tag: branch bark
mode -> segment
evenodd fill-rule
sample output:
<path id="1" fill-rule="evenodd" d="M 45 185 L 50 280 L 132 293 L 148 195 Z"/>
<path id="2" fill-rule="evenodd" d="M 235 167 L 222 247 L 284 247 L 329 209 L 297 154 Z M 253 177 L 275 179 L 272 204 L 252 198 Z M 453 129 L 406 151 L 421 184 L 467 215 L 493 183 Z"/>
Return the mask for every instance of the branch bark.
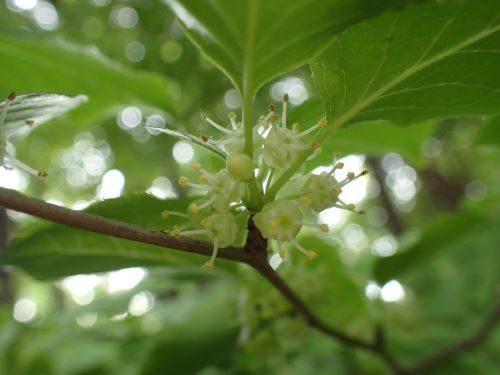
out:
<path id="1" fill-rule="evenodd" d="M 212 253 L 212 246 L 206 243 L 190 239 L 170 236 L 160 231 L 150 230 L 142 228 L 138 226 L 109 219 L 80 211 L 76 211 L 39 200 L 27 197 L 15 191 L 4 188 L 0 188 L 0 205 L 6 208 L 25 213 L 58 223 L 77 228 L 93 232 L 143 243 L 151 244 L 170 249 L 210 256 Z M 224 249 L 220 249 L 218 255 L 220 258 L 247 263 L 250 257 L 240 248 L 233 248 L 229 247 Z"/>
<path id="2" fill-rule="evenodd" d="M 469 336 L 408 367 L 402 366 L 386 349 L 382 332 L 379 330 L 375 333 L 372 341 L 366 341 L 347 335 L 323 322 L 270 266 L 267 261 L 266 241 L 250 220 L 248 240 L 244 248 L 227 248 L 219 250 L 218 257 L 247 264 L 251 266 L 264 277 L 288 300 L 298 313 L 302 315 L 310 326 L 350 347 L 366 350 L 375 354 L 388 365 L 394 374 L 402 375 L 419 374 L 441 364 L 460 352 L 476 347 L 481 344 L 500 321 L 500 300 L 493 312 L 480 326 L 478 330 Z M 62 207 L 39 200 L 27 197 L 11 189 L 0 188 L 0 206 L 62 224 L 97 233 L 154 245 L 174 250 L 211 256 L 212 246 L 206 243 L 189 239 L 173 237 L 162 232 L 145 229 L 141 227 Z"/>

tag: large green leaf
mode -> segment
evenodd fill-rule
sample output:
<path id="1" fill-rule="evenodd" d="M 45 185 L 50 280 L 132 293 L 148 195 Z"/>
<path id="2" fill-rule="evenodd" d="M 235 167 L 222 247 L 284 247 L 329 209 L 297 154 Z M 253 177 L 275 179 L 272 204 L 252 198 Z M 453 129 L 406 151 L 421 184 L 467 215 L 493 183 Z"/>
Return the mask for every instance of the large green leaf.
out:
<path id="1" fill-rule="evenodd" d="M 47 92 L 74 95 L 83 94 L 89 96 L 89 102 L 71 114 L 71 120 L 88 123 L 116 114 L 117 108 L 128 105 L 140 105 L 160 108 L 172 111 L 172 102 L 166 82 L 161 76 L 151 73 L 131 70 L 111 61 L 93 47 L 82 47 L 60 40 L 17 38 L 0 34 L 0 70 L 9 74 L 3 74 L 0 83 L 0 92 L 4 91 L 4 96 L 13 90 L 19 93 L 34 92 Z"/>
<path id="2" fill-rule="evenodd" d="M 333 35 L 351 24 L 378 13 L 401 1 L 387 0 L 373 1 L 369 0 L 297 0 L 293 2 L 282 0 L 265 1 L 259 0 L 244 0 L 240 1 L 226 0 L 194 1 L 184 0 L 165 0 L 181 20 L 189 37 L 202 52 L 225 72 L 239 90 L 243 93 L 243 85 L 250 86 L 246 91 L 252 93 L 264 83 L 307 62 L 331 43 Z"/>
<path id="3" fill-rule="evenodd" d="M 493 114 L 500 111 L 500 85 L 498 43 L 500 36 L 500 2 L 496 0 L 472 1 L 447 1 L 444 6 L 436 3 L 410 7 L 403 12 L 386 14 L 349 28 L 339 36 L 330 48 L 312 62 L 311 66 L 315 81 L 323 98 L 328 119 L 332 122 L 332 129 L 346 124 L 381 120 L 395 122 L 400 125 L 449 116 Z"/>
<path id="4" fill-rule="evenodd" d="M 25 234 L 14 240 L 0 258 L 0 263 L 18 266 L 37 278 L 42 279 L 53 278 L 82 273 L 93 273 L 134 266 L 173 265 L 202 265 L 205 259 L 200 256 L 116 238 L 72 228 L 58 224 L 38 224 L 33 228 L 26 230 Z M 160 200 L 147 195 L 135 195 L 101 202 L 89 208 L 89 212 L 113 219 L 123 221 L 156 230 L 166 229 L 175 224 L 175 217 L 171 217 L 166 221 L 162 219 L 160 214 L 163 210 L 180 211 L 185 211 L 189 201 L 185 199 Z M 224 261 L 218 263 L 222 266 Z"/>
<path id="5" fill-rule="evenodd" d="M 489 119 L 486 124 L 483 125 L 478 132 L 477 136 L 475 140 L 475 144 L 481 146 L 500 147 L 500 114 Z"/>

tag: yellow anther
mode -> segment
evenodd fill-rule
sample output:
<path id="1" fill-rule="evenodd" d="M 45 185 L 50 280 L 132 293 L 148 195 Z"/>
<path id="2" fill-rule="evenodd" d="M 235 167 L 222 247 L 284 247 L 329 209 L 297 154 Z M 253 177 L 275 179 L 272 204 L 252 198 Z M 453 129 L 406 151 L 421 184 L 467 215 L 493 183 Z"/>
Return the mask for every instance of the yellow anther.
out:
<path id="1" fill-rule="evenodd" d="M 201 169 L 201 164 L 199 163 L 194 163 L 192 166 L 192 170 L 195 172 L 199 172 Z"/>
<path id="2" fill-rule="evenodd" d="M 229 112 L 228 116 L 230 120 L 235 120 L 237 116 L 236 117 L 236 113 L 232 112 Z"/>
<path id="3" fill-rule="evenodd" d="M 209 117 L 205 114 L 207 113 L 201 112 L 200 111 L 201 118 L 204 120 L 205 120 Z"/>
<path id="4" fill-rule="evenodd" d="M 343 190 L 338 187 L 335 186 L 331 189 L 338 194 L 340 194 L 342 191 Z"/>
<path id="5" fill-rule="evenodd" d="M 307 254 L 308 260 L 310 260 L 310 261 L 316 258 L 317 257 L 317 253 L 313 251 L 308 251 Z"/>
<path id="6" fill-rule="evenodd" d="M 203 142 L 207 142 L 209 141 L 209 137 L 205 135 L 203 135 L 199 138 L 201 138 Z"/>
<path id="7" fill-rule="evenodd" d="M 292 126 L 292 131 L 296 133 L 300 132 L 300 128 L 298 123 L 294 123 Z"/>
<path id="8" fill-rule="evenodd" d="M 199 212 L 199 208 L 197 204 L 195 203 L 191 203 L 188 208 L 188 211 L 195 214 Z"/>
<path id="9" fill-rule="evenodd" d="M 307 205 L 313 204 L 312 203 L 312 199 L 309 195 L 305 195 L 301 197 L 302 204 L 303 203 Z"/>
<path id="10" fill-rule="evenodd" d="M 179 179 L 179 185 L 184 186 L 188 185 L 189 183 L 189 179 L 187 177 L 183 176 L 182 175 Z"/>
<path id="11" fill-rule="evenodd" d="M 208 183 L 209 179 L 210 178 L 206 175 L 201 175 L 199 179 L 200 182 L 204 183 Z"/>
<path id="12" fill-rule="evenodd" d="M 320 231 L 324 233 L 328 233 L 329 232 L 329 228 L 327 224 L 321 224 L 319 228 L 320 228 Z"/>
<path id="13" fill-rule="evenodd" d="M 34 125 L 34 120 L 26 120 L 25 122 L 26 126 L 31 127 Z"/>
<path id="14" fill-rule="evenodd" d="M 338 162 L 337 164 L 336 162 L 335 169 L 339 169 L 339 170 L 344 168 L 344 163 L 342 162 Z"/>
<path id="15" fill-rule="evenodd" d="M 166 210 L 165 210 L 161 212 L 161 218 L 166 219 L 170 216 L 169 212 Z"/>
<path id="16" fill-rule="evenodd" d="M 290 101 L 289 100 L 289 95 L 290 94 L 286 93 L 285 92 L 283 100 L 286 102 Z"/>
<path id="17" fill-rule="evenodd" d="M 355 174 L 352 172 L 348 172 L 347 177 L 349 180 L 353 180 L 355 178 Z"/>
<path id="18" fill-rule="evenodd" d="M 270 104 L 269 107 L 269 112 L 273 113 L 274 111 L 275 113 L 275 106 L 272 104 Z"/>
<path id="19" fill-rule="evenodd" d="M 284 248 L 280 248 L 282 249 L 279 249 L 279 256 L 283 259 L 287 258 L 286 257 L 286 250 Z"/>
<path id="20" fill-rule="evenodd" d="M 319 145 L 318 148 L 317 146 L 314 150 L 314 153 L 318 154 L 321 153 L 322 149 Z"/>
<path id="21" fill-rule="evenodd" d="M 37 177 L 41 177 L 44 178 L 48 176 L 48 173 L 43 171 L 38 171 L 37 175 L 39 176 Z"/>
<path id="22" fill-rule="evenodd" d="M 320 119 L 318 123 L 319 126 L 322 127 L 326 126 L 328 123 L 327 119 L 324 117 Z"/>
<path id="23" fill-rule="evenodd" d="M 207 269 L 212 269 L 214 266 L 214 262 L 211 260 L 206 261 L 203 265 L 202 268 Z"/>
<path id="24" fill-rule="evenodd" d="M 267 122 L 263 124 L 264 129 L 268 129 L 270 126 L 271 125 Z"/>
<path id="25" fill-rule="evenodd" d="M 346 210 L 347 209 L 351 211 L 355 209 L 355 205 L 353 204 L 347 204 L 346 206 Z"/>

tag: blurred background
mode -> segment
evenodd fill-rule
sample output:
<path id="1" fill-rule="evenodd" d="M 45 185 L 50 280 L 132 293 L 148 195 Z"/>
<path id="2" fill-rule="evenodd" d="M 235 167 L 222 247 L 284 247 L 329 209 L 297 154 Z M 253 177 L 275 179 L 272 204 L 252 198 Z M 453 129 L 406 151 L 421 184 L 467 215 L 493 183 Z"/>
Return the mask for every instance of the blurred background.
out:
<path id="1" fill-rule="evenodd" d="M 364 216 L 331 209 L 321 212 L 319 220 L 331 228 L 328 238 L 305 232 L 300 241 L 319 253 L 317 260 L 310 263 L 296 255 L 282 263 L 275 255 L 272 264 L 323 319 L 344 331 L 360 337 L 369 337 L 375 326 L 385 327 L 392 351 L 404 362 L 411 362 L 469 333 L 488 313 L 499 292 L 500 236 L 500 118 L 460 118 L 401 127 L 383 124 L 342 129 L 324 145 L 322 154 L 305 167 L 315 173 L 331 168 L 333 152 L 340 152 L 347 171 L 368 168 L 371 174 L 349 185 L 343 198 L 363 208 Z M 170 9 L 162 1 L 144 0 L 0 0 L 0 98 L 10 93 L 47 92 L 69 95 L 87 94 L 90 102 L 61 118 L 12 139 L 11 148 L 21 160 L 49 172 L 49 179 L 38 179 L 18 170 L 0 169 L 0 186 L 79 210 L 97 201 L 143 192 L 162 199 L 187 195 L 177 184 L 180 175 L 189 174 L 193 162 L 202 160 L 206 170 L 220 167 L 220 161 L 188 143 L 145 129 L 144 124 L 186 130 L 198 135 L 211 134 L 199 116 L 200 109 L 219 122 L 226 123 L 230 110 L 241 116 L 239 96 L 229 80 L 188 41 Z M 5 266 L 0 273 L 0 374 L 229 374 L 233 373 L 318 374 L 378 374 L 387 372 L 383 364 L 371 354 L 345 347 L 307 327 L 283 298 L 249 268 L 230 264 L 207 274 L 194 263 L 176 267 L 140 267 L 47 280 L 47 276 Z M 322 116 L 322 107 L 307 65 L 262 87 L 256 103 L 257 112 L 266 113 L 269 102 L 279 104 L 285 92 L 290 94 L 291 120 L 308 126 Z M 444 364 L 436 373 L 498 373 L 500 369 L 500 332 L 495 332 L 487 343 Z M 24 214 L 2 210 L 0 216 L 1 247 L 6 247 L 6 239 L 31 231 L 37 220 Z M 129 212 L 137 223 L 149 222 L 139 207 Z"/>

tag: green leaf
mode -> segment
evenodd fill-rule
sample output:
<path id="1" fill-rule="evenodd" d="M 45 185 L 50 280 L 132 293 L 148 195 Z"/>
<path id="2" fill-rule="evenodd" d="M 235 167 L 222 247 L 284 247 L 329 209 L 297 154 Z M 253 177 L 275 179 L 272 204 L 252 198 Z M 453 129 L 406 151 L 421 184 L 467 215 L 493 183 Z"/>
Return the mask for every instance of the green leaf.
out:
<path id="1" fill-rule="evenodd" d="M 36 92 L 49 92 L 70 95 L 83 94 L 89 96 L 89 103 L 70 114 L 72 122 L 88 123 L 115 115 L 117 108 L 128 105 L 140 105 L 165 109 L 169 112 L 173 110 L 172 100 L 165 80 L 157 74 L 132 70 L 113 62 L 103 55 L 94 47 L 83 47 L 62 40 L 12 37 L 0 34 L 0 71 L 9 73 L 2 75 L 0 82 L 0 91 L 6 95 L 13 90 L 19 93 Z"/>
<path id="2" fill-rule="evenodd" d="M 164 330 L 157 338 L 157 345 L 150 353 L 141 374 L 144 375 L 164 373 L 167 368 L 167 373 L 178 374 L 198 374 L 204 368 L 223 364 L 231 360 L 238 349 L 236 344 L 239 328 L 236 324 L 231 322 L 232 318 L 236 314 L 234 301 L 238 298 L 238 287 L 225 283 L 221 283 L 217 286 L 206 288 L 192 295 L 186 295 L 163 306 L 160 316 L 164 317 Z"/>
<path id="3" fill-rule="evenodd" d="M 362 127 L 355 126 L 342 128 L 322 143 L 322 153 L 308 162 L 309 167 L 332 164 L 332 153 L 339 152 L 343 155 L 350 154 L 364 154 L 378 156 L 391 152 L 399 153 L 413 164 L 420 164 L 424 161 L 421 150 L 423 142 L 432 135 L 436 125 L 433 120 L 405 127 L 383 122 L 375 122 Z M 293 109 L 288 116 L 289 123 L 298 123 L 305 128 L 314 123 L 324 115 L 322 106 L 319 99 L 312 99 Z"/>
<path id="4" fill-rule="evenodd" d="M 363 291 L 363 286 L 353 275 L 339 257 L 337 246 L 332 241 L 312 235 L 301 236 L 299 242 L 307 249 L 314 249 L 318 257 L 312 261 L 308 261 L 302 254 L 297 255 L 295 264 L 290 264 L 289 268 L 285 268 L 285 277 L 295 289 L 299 292 L 321 317 L 344 332 L 363 337 L 367 332 L 371 332 L 372 325 Z M 305 267 L 296 263 L 301 261 L 306 262 Z"/>
<path id="5" fill-rule="evenodd" d="M 475 144 L 479 146 L 487 146 L 500 147 L 500 114 L 489 119 L 486 124 L 483 125 L 480 129 L 475 140 Z"/>
<path id="6" fill-rule="evenodd" d="M 337 128 L 346 124 L 379 121 L 390 121 L 403 125 L 449 116 L 494 114 L 500 111 L 500 85 L 498 43 L 500 36 L 500 3 L 496 0 L 479 1 L 450 1 L 446 5 L 430 4 L 411 7 L 400 13 L 385 14 L 350 28 L 340 35 L 329 49 L 311 63 L 313 75 L 324 102 L 327 116 L 332 122 L 332 128 Z"/>
<path id="7" fill-rule="evenodd" d="M 205 259 L 201 256 L 121 239 L 85 231 L 53 223 L 44 225 L 37 224 L 12 242 L 0 258 L 0 263 L 18 266 L 39 279 L 55 278 L 74 274 L 102 272 L 122 268 L 136 266 L 172 265 L 202 265 Z M 176 224 L 174 216 L 166 221 L 162 219 L 160 214 L 163 210 L 180 211 L 185 211 L 190 200 L 186 199 L 180 199 L 160 200 L 148 195 L 142 194 L 100 202 L 91 207 L 86 211 L 109 218 L 126 222 L 150 229 L 158 230 L 167 229 Z M 218 265 L 224 267 L 222 260 Z"/>
<path id="8" fill-rule="evenodd" d="M 35 93 L 17 96 L 8 106 L 4 126 L 8 134 L 25 125 L 27 120 L 34 121 L 34 126 L 41 124 L 65 113 L 81 105 L 87 101 L 87 97 L 81 95 L 74 97 L 69 97 L 62 95 Z M 4 108 L 6 101 L 0 102 L 0 112 Z"/>
<path id="9" fill-rule="evenodd" d="M 428 261 L 438 253 L 455 243 L 459 243 L 462 237 L 467 235 L 478 226 L 484 223 L 484 220 L 474 217 L 462 215 L 443 215 L 430 223 L 424 227 L 419 238 L 416 243 L 396 255 L 378 260 L 375 266 L 374 273 L 376 280 L 383 283 L 419 266 L 420 263 Z"/>
<path id="10" fill-rule="evenodd" d="M 334 35 L 350 25 L 380 12 L 401 1 L 383 0 L 375 2 L 370 0 L 298 0 L 292 2 L 284 0 L 275 0 L 271 1 L 253 0 L 236 1 L 228 0 L 194 1 L 182 0 L 165 0 L 182 22 L 189 37 L 195 45 L 227 75 L 242 94 L 244 84 L 252 86 L 249 92 L 254 93 L 262 84 L 279 75 L 287 72 L 304 64 L 330 44 Z"/>

